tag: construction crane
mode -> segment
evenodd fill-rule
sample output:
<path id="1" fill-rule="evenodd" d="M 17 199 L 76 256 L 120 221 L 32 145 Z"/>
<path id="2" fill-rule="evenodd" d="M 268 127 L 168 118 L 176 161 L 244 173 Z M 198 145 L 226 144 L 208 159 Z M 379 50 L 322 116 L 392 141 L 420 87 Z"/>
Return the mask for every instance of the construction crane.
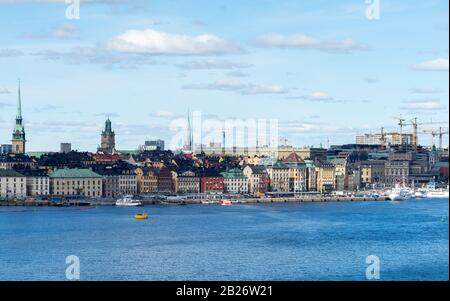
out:
<path id="1" fill-rule="evenodd" d="M 448 135 L 450 131 L 446 130 L 445 132 L 441 126 L 439 129 L 435 130 L 423 130 L 424 134 L 425 133 L 431 134 L 432 138 L 432 145 L 434 145 L 434 139 L 435 137 L 439 137 L 439 150 L 442 150 L 443 138 L 444 135 Z"/>
<path id="2" fill-rule="evenodd" d="M 405 124 L 406 119 L 405 119 L 401 116 L 399 117 L 392 117 L 394 118 L 398 120 L 399 120 L 399 124 L 398 122 L 399 127 L 400 143 L 402 146 L 403 142 L 403 126 L 407 124 Z"/>
<path id="3" fill-rule="evenodd" d="M 448 122 L 432 122 L 434 121 L 426 122 L 418 122 L 418 118 L 416 117 L 412 118 L 409 123 L 405 123 L 406 120 L 405 120 L 400 117 L 395 117 L 399 119 L 400 131 L 400 135 L 402 140 L 403 138 L 402 134 L 403 136 L 402 130 L 404 126 L 412 126 L 412 133 L 410 134 L 411 140 L 411 145 L 416 149 L 418 145 L 418 130 L 419 126 L 423 125 L 442 124 L 448 124 Z"/>

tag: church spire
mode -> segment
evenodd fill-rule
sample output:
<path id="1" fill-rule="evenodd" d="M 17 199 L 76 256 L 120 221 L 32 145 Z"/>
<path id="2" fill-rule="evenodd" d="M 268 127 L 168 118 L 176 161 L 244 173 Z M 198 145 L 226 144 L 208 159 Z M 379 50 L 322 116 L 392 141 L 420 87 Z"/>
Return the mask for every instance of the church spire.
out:
<path id="1" fill-rule="evenodd" d="M 18 81 L 18 98 L 17 109 L 17 113 L 16 118 L 18 119 L 22 119 L 21 101 L 21 93 L 20 82 L 20 78 Z"/>

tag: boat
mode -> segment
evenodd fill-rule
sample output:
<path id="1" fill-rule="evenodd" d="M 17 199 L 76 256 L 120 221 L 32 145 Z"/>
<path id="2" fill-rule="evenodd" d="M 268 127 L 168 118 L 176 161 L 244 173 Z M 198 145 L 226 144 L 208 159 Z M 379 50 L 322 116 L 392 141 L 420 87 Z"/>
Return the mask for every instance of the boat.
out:
<path id="1" fill-rule="evenodd" d="M 436 183 L 432 182 L 429 182 L 426 187 L 423 191 L 424 195 L 424 197 L 429 198 L 449 198 L 449 189 L 448 184 L 446 188 L 438 188 L 436 187 Z"/>
<path id="2" fill-rule="evenodd" d="M 229 200 L 223 200 L 219 202 L 220 205 L 225 206 L 231 206 L 232 204 L 233 203 Z"/>
<path id="3" fill-rule="evenodd" d="M 132 195 L 124 195 L 124 196 L 116 201 L 115 205 L 121 207 L 130 207 L 141 206 L 142 204 L 139 200 L 135 200 Z"/>
<path id="4" fill-rule="evenodd" d="M 388 194 L 388 198 L 392 201 L 399 201 L 408 200 L 415 197 L 414 194 L 410 188 L 396 184 L 396 185 Z"/>
<path id="5" fill-rule="evenodd" d="M 146 213 L 140 213 L 142 214 L 137 214 L 133 217 L 136 219 L 141 220 L 148 219 L 148 214 Z"/>

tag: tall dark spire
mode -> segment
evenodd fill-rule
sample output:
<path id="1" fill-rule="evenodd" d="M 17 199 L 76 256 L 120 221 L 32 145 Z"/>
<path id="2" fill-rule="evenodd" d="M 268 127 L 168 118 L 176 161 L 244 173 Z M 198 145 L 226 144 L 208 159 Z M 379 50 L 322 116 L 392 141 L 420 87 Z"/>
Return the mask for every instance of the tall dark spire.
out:
<path id="1" fill-rule="evenodd" d="M 20 78 L 18 81 L 18 95 L 17 112 L 16 119 L 22 119 L 21 101 L 21 95 L 20 82 Z"/>

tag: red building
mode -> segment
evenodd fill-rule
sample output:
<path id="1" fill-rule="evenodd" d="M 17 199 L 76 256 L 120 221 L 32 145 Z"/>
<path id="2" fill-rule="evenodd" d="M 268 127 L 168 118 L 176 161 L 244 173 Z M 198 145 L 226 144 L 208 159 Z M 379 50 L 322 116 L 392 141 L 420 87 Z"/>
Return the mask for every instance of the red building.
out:
<path id="1" fill-rule="evenodd" d="M 215 192 L 223 192 L 224 190 L 224 178 L 221 176 L 203 176 L 201 177 L 200 188 L 202 193 Z"/>
<path id="2" fill-rule="evenodd" d="M 173 192 L 174 190 L 173 179 L 171 171 L 167 168 L 163 168 L 159 170 L 156 172 L 158 192 Z"/>

